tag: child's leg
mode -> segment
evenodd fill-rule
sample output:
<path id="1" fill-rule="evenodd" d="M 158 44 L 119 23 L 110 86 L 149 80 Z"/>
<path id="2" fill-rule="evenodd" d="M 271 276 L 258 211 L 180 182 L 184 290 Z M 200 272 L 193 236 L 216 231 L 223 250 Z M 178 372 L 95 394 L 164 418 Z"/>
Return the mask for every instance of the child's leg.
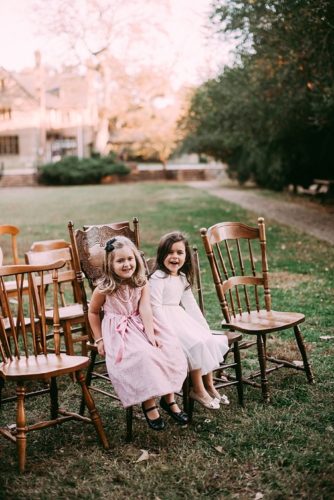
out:
<path id="1" fill-rule="evenodd" d="M 175 402 L 175 397 L 174 393 L 170 393 L 163 396 L 163 397 L 167 404 L 174 402 Z M 175 404 L 170 407 L 173 412 L 175 413 L 179 413 L 181 410 L 177 404 Z"/>
<path id="2" fill-rule="evenodd" d="M 204 385 L 208 393 L 213 397 L 221 398 L 219 392 L 215 389 L 214 385 L 213 376 L 212 372 L 209 373 L 203 376 L 203 379 Z"/>
<path id="3" fill-rule="evenodd" d="M 212 399 L 211 398 L 204 385 L 202 376 L 201 371 L 201 369 L 191 370 L 190 375 L 192 383 L 192 389 L 195 394 L 202 398 Z"/>
<path id="4" fill-rule="evenodd" d="M 149 411 L 148 410 L 147 415 L 150 420 L 154 420 L 158 418 L 159 418 L 160 415 L 158 409 L 156 408 Z M 146 401 L 142 404 L 144 409 L 147 410 L 148 408 L 155 407 L 156 405 L 156 403 L 154 399 L 153 398 Z"/>
<path id="5" fill-rule="evenodd" d="M 209 373 L 203 376 L 203 379 L 204 385 L 207 391 L 213 398 L 217 398 L 221 403 L 225 404 L 229 404 L 229 401 L 226 395 L 222 395 L 218 392 L 214 386 L 213 376 L 212 372 Z"/>

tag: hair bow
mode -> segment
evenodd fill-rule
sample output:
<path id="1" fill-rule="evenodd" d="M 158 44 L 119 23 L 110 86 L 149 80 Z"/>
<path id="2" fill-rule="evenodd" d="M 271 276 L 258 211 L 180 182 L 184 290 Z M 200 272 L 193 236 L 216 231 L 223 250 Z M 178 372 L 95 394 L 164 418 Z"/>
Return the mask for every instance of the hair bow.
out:
<path id="1" fill-rule="evenodd" d="M 114 250 L 115 246 L 114 248 L 114 243 L 116 242 L 116 238 L 111 238 L 113 239 L 108 240 L 105 247 L 106 252 L 108 252 L 108 253 Z"/>

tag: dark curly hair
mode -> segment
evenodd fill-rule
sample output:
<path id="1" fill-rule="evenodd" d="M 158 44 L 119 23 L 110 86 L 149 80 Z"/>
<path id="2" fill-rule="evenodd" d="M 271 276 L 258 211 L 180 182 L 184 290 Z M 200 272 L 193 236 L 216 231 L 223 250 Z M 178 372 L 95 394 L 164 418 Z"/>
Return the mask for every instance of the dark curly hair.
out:
<path id="1" fill-rule="evenodd" d="M 192 286 L 194 282 L 194 270 L 193 266 L 192 255 L 189 243 L 185 235 L 180 232 L 176 231 L 164 235 L 161 238 L 158 245 L 156 258 L 154 268 L 151 274 L 153 274 L 156 270 L 160 270 L 166 273 L 166 274 L 170 274 L 170 271 L 165 267 L 164 262 L 172 247 L 174 243 L 183 242 L 185 246 L 185 261 L 180 271 L 185 274 L 190 286 Z"/>

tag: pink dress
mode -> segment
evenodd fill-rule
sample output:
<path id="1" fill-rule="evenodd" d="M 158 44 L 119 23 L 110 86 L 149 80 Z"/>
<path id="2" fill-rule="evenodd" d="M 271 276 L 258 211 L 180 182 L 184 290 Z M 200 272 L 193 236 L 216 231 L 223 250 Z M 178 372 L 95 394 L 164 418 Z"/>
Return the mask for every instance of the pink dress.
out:
<path id="1" fill-rule="evenodd" d="M 151 398 L 179 391 L 187 374 L 187 362 L 177 338 L 171 338 L 157 332 L 158 337 L 162 344 L 160 348 L 154 346 L 149 342 L 144 330 L 143 324 L 138 312 L 138 307 L 142 289 L 126 287 L 107 296 L 104 305 L 104 316 L 102 322 L 102 333 L 106 357 L 106 362 L 108 373 L 114 388 L 124 407 L 128 407 L 142 402 Z"/>
<path id="2" fill-rule="evenodd" d="M 188 367 L 189 371 L 197 369 L 201 369 L 203 376 L 214 369 L 218 368 L 228 350 L 228 341 L 226 335 L 213 336 L 207 323 L 195 299 L 190 286 L 188 289 L 188 281 L 184 275 L 172 276 L 158 270 L 151 277 L 149 282 L 150 286 L 151 299 L 151 303 L 155 324 L 161 331 L 165 331 L 171 335 L 177 335 L 181 343 L 188 362 Z"/>

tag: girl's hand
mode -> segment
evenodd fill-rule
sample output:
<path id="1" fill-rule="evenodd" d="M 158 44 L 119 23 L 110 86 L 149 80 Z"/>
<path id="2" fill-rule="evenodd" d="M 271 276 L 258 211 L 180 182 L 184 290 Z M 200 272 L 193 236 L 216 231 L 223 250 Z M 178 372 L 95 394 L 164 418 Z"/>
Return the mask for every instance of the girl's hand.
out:
<path id="1" fill-rule="evenodd" d="M 104 343 L 102 339 L 97 345 L 98 354 L 104 357 L 105 356 Z"/>
<path id="2" fill-rule="evenodd" d="M 150 343 L 154 346 L 159 348 L 162 347 L 162 344 L 160 340 L 155 336 L 154 335 L 152 339 L 150 339 Z"/>

